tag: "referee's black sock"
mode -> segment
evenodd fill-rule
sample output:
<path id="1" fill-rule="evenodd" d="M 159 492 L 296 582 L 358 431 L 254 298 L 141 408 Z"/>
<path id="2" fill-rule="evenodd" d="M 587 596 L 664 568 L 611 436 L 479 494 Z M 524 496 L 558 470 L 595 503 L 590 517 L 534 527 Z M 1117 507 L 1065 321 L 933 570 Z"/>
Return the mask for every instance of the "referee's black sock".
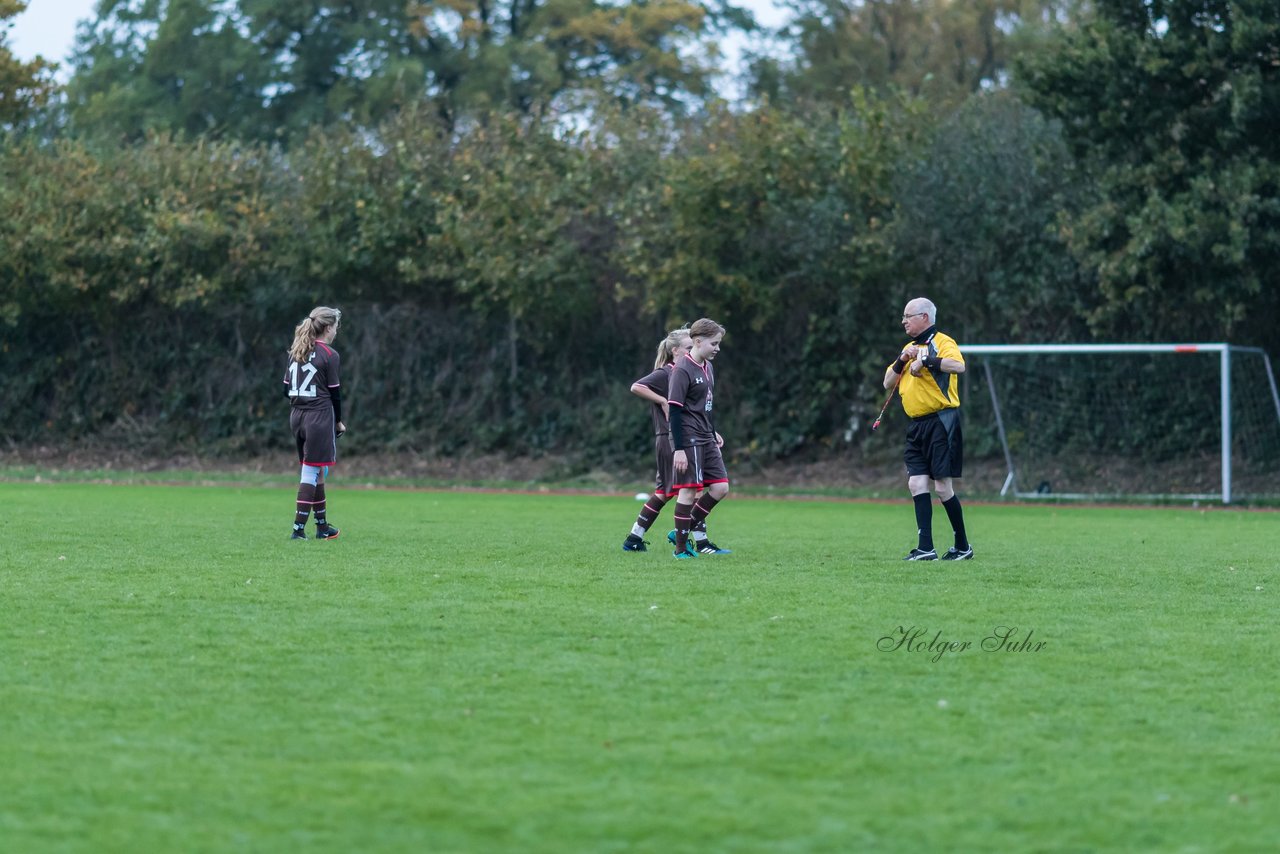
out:
<path id="1" fill-rule="evenodd" d="M 925 492 L 913 496 L 918 530 L 918 549 L 922 551 L 931 551 L 934 547 L 932 537 L 932 514 L 931 493 Z"/>
<path id="2" fill-rule="evenodd" d="M 955 546 L 958 551 L 966 551 L 969 547 L 963 517 L 962 508 L 958 496 L 953 493 L 953 497 L 941 503 L 947 513 L 955 535 Z"/>

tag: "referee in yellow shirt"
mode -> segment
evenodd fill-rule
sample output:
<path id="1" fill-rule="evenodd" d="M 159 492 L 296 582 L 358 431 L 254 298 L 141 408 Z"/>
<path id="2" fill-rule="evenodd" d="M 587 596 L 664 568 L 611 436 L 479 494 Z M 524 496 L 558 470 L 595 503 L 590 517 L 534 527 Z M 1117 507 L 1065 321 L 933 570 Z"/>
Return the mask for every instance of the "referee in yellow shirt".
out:
<path id="1" fill-rule="evenodd" d="M 936 306 L 927 298 L 915 298 L 906 304 L 901 323 L 911 341 L 884 373 L 884 389 L 890 389 L 897 384 L 904 411 L 912 419 L 906 435 L 905 459 L 909 490 L 914 500 L 919 542 L 903 560 L 938 560 L 932 537 L 932 508 L 930 490 L 936 491 L 955 533 L 955 545 L 942 556 L 941 560 L 965 560 L 973 558 L 973 550 L 967 539 L 960 502 L 954 491 L 952 479 L 962 475 L 963 445 L 960 416 L 959 375 L 965 372 L 964 359 L 954 339 L 936 329 Z"/>

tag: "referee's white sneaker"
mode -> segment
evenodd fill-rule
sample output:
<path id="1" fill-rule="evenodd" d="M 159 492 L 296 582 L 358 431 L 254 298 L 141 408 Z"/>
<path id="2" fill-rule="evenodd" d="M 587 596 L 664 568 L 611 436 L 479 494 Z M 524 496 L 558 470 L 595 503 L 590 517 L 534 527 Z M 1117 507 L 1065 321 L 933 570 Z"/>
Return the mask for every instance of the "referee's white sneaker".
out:
<path id="1" fill-rule="evenodd" d="M 932 549 L 926 550 L 922 550 L 918 548 L 914 548 L 902 559 L 905 561 L 930 561 L 937 560 L 938 556 L 936 550 Z"/>

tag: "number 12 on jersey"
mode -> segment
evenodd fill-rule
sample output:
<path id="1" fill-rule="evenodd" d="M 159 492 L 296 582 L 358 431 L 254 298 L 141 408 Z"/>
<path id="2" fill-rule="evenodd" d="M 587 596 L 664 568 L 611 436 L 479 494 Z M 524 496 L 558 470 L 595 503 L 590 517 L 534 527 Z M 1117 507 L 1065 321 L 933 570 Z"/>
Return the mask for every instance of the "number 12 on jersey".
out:
<path id="1" fill-rule="evenodd" d="M 290 386 L 289 397 L 313 398 L 317 396 L 317 389 L 314 380 L 318 370 L 309 362 L 299 365 L 296 361 L 291 361 L 289 369 Z"/>

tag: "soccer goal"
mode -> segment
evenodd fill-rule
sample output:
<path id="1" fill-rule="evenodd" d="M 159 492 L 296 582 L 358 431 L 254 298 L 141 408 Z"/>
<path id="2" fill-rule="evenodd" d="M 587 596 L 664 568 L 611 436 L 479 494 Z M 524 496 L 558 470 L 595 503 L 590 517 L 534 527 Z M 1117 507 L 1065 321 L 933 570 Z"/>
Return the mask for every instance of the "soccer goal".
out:
<path id="1" fill-rule="evenodd" d="M 1261 348 L 1211 344 L 1147 344 L 961 345 L 966 359 L 965 432 L 966 456 L 976 461 L 1002 458 L 1006 472 L 1000 492 L 1023 498 L 1118 498 L 1211 500 L 1225 503 L 1248 499 L 1280 497 L 1280 394 L 1269 356 Z"/>

